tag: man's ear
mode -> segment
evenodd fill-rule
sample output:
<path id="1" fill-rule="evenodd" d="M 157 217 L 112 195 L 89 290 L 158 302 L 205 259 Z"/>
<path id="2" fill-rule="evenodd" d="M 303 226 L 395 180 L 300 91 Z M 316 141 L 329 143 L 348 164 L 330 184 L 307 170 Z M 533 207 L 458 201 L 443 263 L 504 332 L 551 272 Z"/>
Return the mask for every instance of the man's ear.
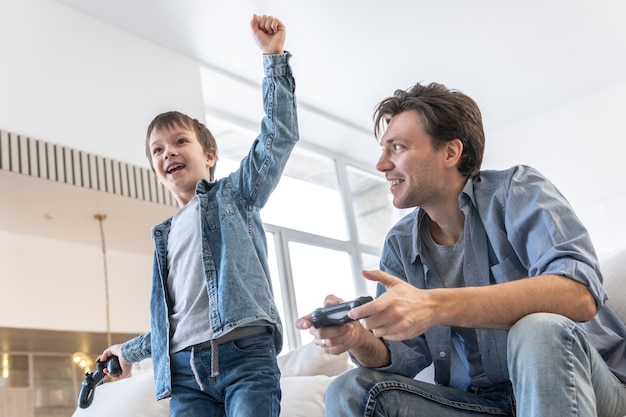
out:
<path id="1" fill-rule="evenodd" d="M 446 161 L 452 165 L 456 166 L 461 158 L 464 146 L 460 139 L 454 139 L 446 142 Z"/>

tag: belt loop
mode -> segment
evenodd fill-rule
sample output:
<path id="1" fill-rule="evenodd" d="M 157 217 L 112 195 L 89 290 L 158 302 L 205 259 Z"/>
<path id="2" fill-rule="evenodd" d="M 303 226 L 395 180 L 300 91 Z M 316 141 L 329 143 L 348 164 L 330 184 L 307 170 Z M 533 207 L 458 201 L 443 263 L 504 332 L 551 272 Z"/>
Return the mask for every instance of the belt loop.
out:
<path id="1" fill-rule="evenodd" d="M 217 342 L 215 339 L 211 339 L 211 372 L 210 376 L 213 377 L 217 377 L 219 374 L 219 347 Z"/>

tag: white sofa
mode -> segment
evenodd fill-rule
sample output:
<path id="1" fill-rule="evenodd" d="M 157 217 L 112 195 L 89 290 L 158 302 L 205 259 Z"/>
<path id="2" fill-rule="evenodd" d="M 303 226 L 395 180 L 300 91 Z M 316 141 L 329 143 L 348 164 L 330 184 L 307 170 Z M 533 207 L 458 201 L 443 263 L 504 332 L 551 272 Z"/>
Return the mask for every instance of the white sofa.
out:
<path id="1" fill-rule="evenodd" d="M 281 384 L 282 392 L 281 417 L 325 417 L 323 396 L 327 385 L 339 374 L 353 367 L 346 354 L 335 356 L 329 355 L 313 344 L 308 344 L 278 358 L 282 374 Z M 144 361 L 134 368 L 132 377 L 97 387 L 93 403 L 89 408 L 76 410 L 72 417 L 102 417 L 106 416 L 129 417 L 163 417 L 169 415 L 169 400 L 158 401 L 154 400 L 154 390 L 152 368 L 149 361 Z M 605 287 L 610 297 L 609 304 L 626 324 L 626 249 L 603 260 L 602 267 Z M 428 368 L 415 378 L 432 382 L 432 368 Z"/>

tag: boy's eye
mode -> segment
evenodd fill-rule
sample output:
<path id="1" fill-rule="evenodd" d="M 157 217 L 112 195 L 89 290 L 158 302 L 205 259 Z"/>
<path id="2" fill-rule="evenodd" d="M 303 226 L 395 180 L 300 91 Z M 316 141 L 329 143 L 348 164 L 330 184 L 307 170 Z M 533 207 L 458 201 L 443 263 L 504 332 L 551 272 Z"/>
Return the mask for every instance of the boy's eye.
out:
<path id="1" fill-rule="evenodd" d="M 162 149 L 160 148 L 154 148 L 152 152 L 153 155 L 155 155 L 161 152 Z"/>

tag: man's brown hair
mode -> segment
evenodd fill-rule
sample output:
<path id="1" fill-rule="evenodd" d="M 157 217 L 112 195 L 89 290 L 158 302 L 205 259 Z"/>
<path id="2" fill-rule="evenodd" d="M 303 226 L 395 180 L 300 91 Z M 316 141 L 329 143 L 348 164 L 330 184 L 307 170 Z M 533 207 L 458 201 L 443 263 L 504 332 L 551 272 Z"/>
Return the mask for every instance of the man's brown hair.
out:
<path id="1" fill-rule="evenodd" d="M 392 117 L 405 111 L 414 110 L 419 114 L 425 131 L 433 140 L 434 147 L 442 146 L 448 141 L 459 139 L 463 145 L 463 150 L 458 165 L 459 171 L 464 175 L 471 178 L 479 173 L 482 162 L 485 144 L 485 139 L 480 109 L 472 98 L 456 90 L 451 90 L 441 84 L 435 83 L 424 85 L 418 83 L 407 90 L 396 90 L 393 96 L 386 98 L 377 105 L 374 114 L 374 134 L 379 140 Z"/>

